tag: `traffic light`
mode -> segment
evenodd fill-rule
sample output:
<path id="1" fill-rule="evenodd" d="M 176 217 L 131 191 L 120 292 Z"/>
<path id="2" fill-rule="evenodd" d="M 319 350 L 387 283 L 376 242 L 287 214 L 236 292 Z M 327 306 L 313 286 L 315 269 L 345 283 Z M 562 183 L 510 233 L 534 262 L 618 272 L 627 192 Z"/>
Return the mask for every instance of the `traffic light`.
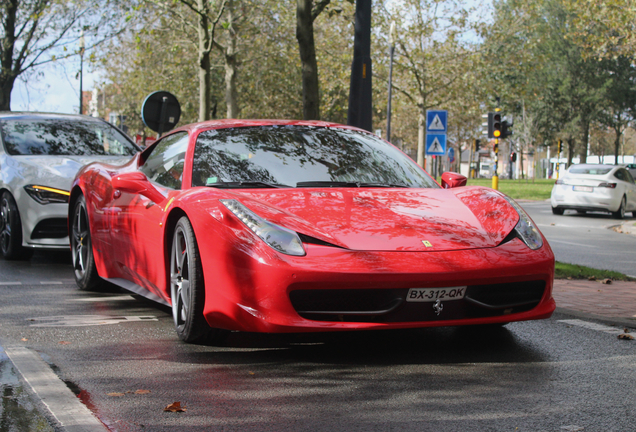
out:
<path id="1" fill-rule="evenodd" d="M 507 137 L 511 135 L 513 135 L 513 131 L 511 130 L 513 126 L 513 123 L 509 122 L 505 119 L 502 123 L 501 136 L 502 139 Z"/>
<path id="2" fill-rule="evenodd" d="M 474 152 L 478 152 L 480 148 L 480 141 L 479 139 L 475 139 L 474 142 Z"/>
<path id="3" fill-rule="evenodd" d="M 557 150 L 557 154 L 559 155 L 561 154 L 563 145 L 563 142 L 560 138 L 558 141 Z"/>
<path id="4" fill-rule="evenodd" d="M 494 112 L 496 113 L 492 113 L 492 138 L 504 138 L 500 135 L 502 135 L 502 114 L 499 112 Z"/>
<path id="5" fill-rule="evenodd" d="M 516 163 L 517 157 L 516 151 L 515 153 L 514 151 L 510 153 L 510 162 L 514 163 L 515 161 Z"/>

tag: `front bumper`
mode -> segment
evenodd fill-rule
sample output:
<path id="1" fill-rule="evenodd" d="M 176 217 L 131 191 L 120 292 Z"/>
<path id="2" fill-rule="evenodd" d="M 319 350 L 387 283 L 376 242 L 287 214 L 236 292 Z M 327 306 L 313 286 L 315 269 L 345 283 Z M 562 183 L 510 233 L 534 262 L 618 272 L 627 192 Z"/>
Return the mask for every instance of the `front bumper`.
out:
<path id="1" fill-rule="evenodd" d="M 212 244 L 200 244 L 206 290 L 205 316 L 210 326 L 234 330 L 275 333 L 294 332 L 404 328 L 488 324 L 548 318 L 555 308 L 552 290 L 554 271 L 554 256 L 546 241 L 540 250 L 532 251 L 519 240 L 515 239 L 497 248 L 439 252 L 361 252 L 316 245 L 305 245 L 308 253 L 305 257 L 284 256 L 257 242 L 236 251 L 225 260 L 212 253 Z M 442 310 L 438 313 L 433 302 L 410 303 L 405 300 L 409 288 L 438 288 L 467 286 L 466 296 L 461 300 L 441 301 Z"/>

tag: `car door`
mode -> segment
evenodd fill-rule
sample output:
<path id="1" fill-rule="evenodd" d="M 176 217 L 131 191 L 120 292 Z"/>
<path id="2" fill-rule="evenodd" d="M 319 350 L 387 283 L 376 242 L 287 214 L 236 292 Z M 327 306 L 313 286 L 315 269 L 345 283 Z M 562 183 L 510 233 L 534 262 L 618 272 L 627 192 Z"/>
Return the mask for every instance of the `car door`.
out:
<path id="1" fill-rule="evenodd" d="M 114 257 L 118 262 L 121 271 L 127 278 L 160 296 L 162 291 L 164 268 L 161 222 L 164 214 L 163 206 L 182 186 L 182 179 L 188 140 L 188 132 L 179 132 L 167 136 L 158 141 L 139 169 L 165 198 L 160 202 L 156 202 L 144 195 L 122 191 L 113 202 L 113 206 L 119 207 L 120 211 L 114 214 L 112 229 L 118 252 Z"/>

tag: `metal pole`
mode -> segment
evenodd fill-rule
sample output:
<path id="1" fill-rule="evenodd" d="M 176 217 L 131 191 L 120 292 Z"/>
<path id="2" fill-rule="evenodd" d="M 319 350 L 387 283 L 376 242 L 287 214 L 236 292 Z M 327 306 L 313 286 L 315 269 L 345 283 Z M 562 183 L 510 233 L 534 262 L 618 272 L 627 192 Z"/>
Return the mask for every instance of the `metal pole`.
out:
<path id="1" fill-rule="evenodd" d="M 82 29 L 79 42 L 80 64 L 80 80 L 79 103 L 79 115 L 83 114 L 83 57 L 85 50 L 85 44 L 84 33 Z"/>
<path id="2" fill-rule="evenodd" d="M 391 142 L 391 113 L 392 107 L 391 103 L 392 99 L 392 73 L 394 56 L 395 46 L 395 37 L 396 27 L 394 21 L 391 25 L 390 30 L 389 40 L 390 44 L 390 62 L 389 69 L 388 92 L 387 115 L 387 129 L 386 136 L 387 141 Z"/>
<path id="3" fill-rule="evenodd" d="M 355 26 L 354 47 L 354 56 L 352 64 L 349 100 L 347 124 L 372 132 L 372 67 L 370 54 L 371 50 L 371 18 L 372 4 L 371 0 L 356 0 Z"/>

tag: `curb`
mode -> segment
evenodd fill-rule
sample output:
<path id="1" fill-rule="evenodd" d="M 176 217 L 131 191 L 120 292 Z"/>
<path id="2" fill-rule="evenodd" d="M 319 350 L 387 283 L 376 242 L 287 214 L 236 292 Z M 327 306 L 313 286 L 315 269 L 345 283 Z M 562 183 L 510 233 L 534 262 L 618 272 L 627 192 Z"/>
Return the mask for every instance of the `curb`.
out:
<path id="1" fill-rule="evenodd" d="M 609 317 L 592 314 L 587 313 L 571 309 L 557 307 L 554 313 L 560 313 L 565 315 L 569 315 L 574 317 L 579 318 L 601 322 L 605 324 L 620 327 L 626 327 L 632 329 L 636 329 L 636 319 L 623 318 L 619 317 Z"/>

